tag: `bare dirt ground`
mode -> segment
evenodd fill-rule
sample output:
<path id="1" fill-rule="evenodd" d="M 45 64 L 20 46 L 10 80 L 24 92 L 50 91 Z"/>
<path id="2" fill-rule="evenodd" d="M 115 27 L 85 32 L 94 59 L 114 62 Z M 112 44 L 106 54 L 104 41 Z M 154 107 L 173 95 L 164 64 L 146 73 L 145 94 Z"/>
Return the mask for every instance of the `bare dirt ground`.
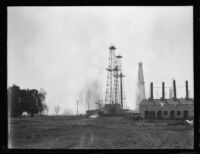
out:
<path id="1" fill-rule="evenodd" d="M 18 148 L 45 149 L 193 149 L 194 133 L 193 126 L 186 125 L 184 122 L 179 121 L 136 121 L 128 119 L 121 117 L 102 117 L 94 119 L 89 119 L 81 117 L 59 116 L 44 116 L 40 117 L 14 118 L 9 119 L 10 124 L 9 143 L 9 148 Z"/>

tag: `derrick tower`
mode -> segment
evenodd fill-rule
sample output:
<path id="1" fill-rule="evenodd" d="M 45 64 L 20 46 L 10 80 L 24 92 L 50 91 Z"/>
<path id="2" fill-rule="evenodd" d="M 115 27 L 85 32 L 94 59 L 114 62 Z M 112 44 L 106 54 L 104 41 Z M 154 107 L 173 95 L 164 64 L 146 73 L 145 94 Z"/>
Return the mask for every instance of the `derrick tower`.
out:
<path id="1" fill-rule="evenodd" d="M 139 105 L 141 101 L 142 100 L 146 98 L 145 89 L 145 84 L 144 80 L 142 62 L 139 62 L 138 74 L 137 89 L 137 95 L 136 100 L 137 98 L 136 103 L 136 110 L 139 110 Z"/>
<path id="2" fill-rule="evenodd" d="M 117 82 L 116 83 L 116 88 L 117 90 L 116 95 L 118 96 L 116 96 L 118 99 L 118 103 L 121 104 L 122 109 L 124 107 L 125 99 L 125 93 L 123 79 L 125 76 L 123 73 L 121 61 L 122 57 L 123 56 L 119 55 L 117 56 L 116 57 L 116 67 L 115 67 L 117 71 L 114 77 L 115 77 Z"/>
<path id="3" fill-rule="evenodd" d="M 108 72 L 107 77 L 106 93 L 105 104 L 121 104 L 122 109 L 123 107 L 125 96 L 124 92 L 123 79 L 124 75 L 123 75 L 121 62 L 122 56 L 120 55 L 116 56 L 115 47 L 116 46 L 112 46 L 108 49 L 110 49 L 109 56 L 109 61 L 108 68 L 106 68 L 107 72 Z"/>
<path id="4" fill-rule="evenodd" d="M 113 79 L 114 71 L 114 67 L 116 58 L 115 55 L 115 48 L 116 50 L 115 46 L 112 45 L 109 49 L 110 49 L 109 52 L 109 61 L 108 68 L 106 68 L 107 72 L 107 77 L 106 92 L 105 104 L 114 104 L 114 88 L 113 90 L 114 84 L 114 77 Z"/>

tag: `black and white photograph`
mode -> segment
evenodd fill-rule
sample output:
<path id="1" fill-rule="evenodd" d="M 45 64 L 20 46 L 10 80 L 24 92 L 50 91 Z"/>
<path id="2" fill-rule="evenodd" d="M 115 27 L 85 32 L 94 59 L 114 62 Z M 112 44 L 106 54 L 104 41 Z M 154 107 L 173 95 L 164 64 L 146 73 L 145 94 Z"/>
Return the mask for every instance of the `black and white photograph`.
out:
<path id="1" fill-rule="evenodd" d="M 193 6 L 13 6 L 7 8 L 7 87 L 8 109 L 8 149 L 14 149 L 194 149 L 194 102 L 193 35 Z"/>

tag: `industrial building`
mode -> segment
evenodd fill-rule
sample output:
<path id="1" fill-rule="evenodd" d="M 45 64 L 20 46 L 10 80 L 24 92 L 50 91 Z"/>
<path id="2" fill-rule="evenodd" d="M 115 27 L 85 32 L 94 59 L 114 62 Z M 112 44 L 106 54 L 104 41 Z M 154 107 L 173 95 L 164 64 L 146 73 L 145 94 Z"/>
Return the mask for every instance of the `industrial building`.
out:
<path id="1" fill-rule="evenodd" d="M 143 99 L 140 104 L 140 115 L 145 119 L 193 119 L 194 115 L 194 103 L 193 105 L 194 100 L 190 98 L 189 99 L 188 90 L 188 81 L 186 81 L 186 97 L 184 98 L 177 98 L 176 95 L 176 83 L 174 79 L 173 81 L 173 87 L 174 97 L 172 98 L 166 99 L 165 96 L 165 86 L 163 81 L 162 86 L 162 97 L 159 99 L 154 99 L 153 94 L 153 83 L 151 82 L 150 94 L 150 98 L 148 99 Z"/>

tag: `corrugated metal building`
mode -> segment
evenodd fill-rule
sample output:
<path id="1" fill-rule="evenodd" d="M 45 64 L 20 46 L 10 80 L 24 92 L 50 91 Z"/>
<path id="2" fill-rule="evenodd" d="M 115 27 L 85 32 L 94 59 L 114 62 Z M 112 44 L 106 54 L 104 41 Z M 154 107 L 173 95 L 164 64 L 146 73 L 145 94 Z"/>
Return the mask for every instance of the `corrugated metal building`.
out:
<path id="1" fill-rule="evenodd" d="M 188 97 L 188 83 L 186 80 L 186 96 L 185 100 L 184 98 L 177 99 L 176 96 L 176 89 L 175 80 L 173 81 L 174 89 L 174 98 L 170 99 L 165 99 L 164 93 L 165 95 L 164 88 L 164 82 L 163 85 L 162 89 L 163 97 L 162 95 L 161 99 L 153 99 L 153 83 L 151 83 L 151 95 L 149 99 L 145 99 L 141 101 L 140 106 L 140 112 L 141 116 L 145 119 L 190 119 L 194 117 L 194 100 Z"/>

